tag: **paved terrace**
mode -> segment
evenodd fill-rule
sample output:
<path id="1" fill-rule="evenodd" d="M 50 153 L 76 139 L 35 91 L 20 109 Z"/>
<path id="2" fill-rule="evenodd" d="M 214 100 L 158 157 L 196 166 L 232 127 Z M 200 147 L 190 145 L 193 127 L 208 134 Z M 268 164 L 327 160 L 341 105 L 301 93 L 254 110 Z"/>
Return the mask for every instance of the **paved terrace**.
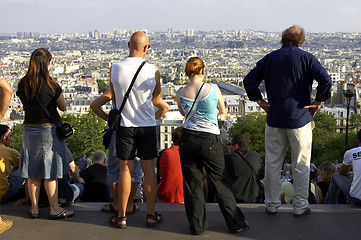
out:
<path id="1" fill-rule="evenodd" d="M 113 214 L 100 212 L 103 203 L 74 203 L 69 209 L 75 210 L 74 218 L 54 221 L 47 220 L 48 209 L 40 208 L 40 218 L 31 220 L 26 213 L 30 205 L 19 207 L 6 204 L 1 206 L 1 215 L 6 219 L 12 219 L 15 224 L 12 228 L 0 235 L 0 240 L 69 240 L 78 239 L 95 240 L 99 239 L 103 240 L 120 239 L 139 240 L 144 239 L 153 240 L 201 239 L 224 240 L 228 239 L 251 240 L 265 239 L 269 240 L 296 239 L 308 240 L 339 239 L 356 240 L 361 239 L 360 229 L 361 215 L 361 209 L 346 205 L 311 205 L 312 214 L 298 218 L 293 217 L 291 205 L 283 205 L 275 216 L 266 215 L 264 204 L 240 204 L 251 228 L 247 231 L 235 234 L 229 233 L 217 204 L 207 204 L 207 213 L 209 224 L 209 228 L 203 235 L 197 236 L 190 235 L 183 204 L 156 203 L 156 210 L 165 216 L 165 221 L 154 228 L 145 228 L 146 204 L 140 204 L 141 210 L 132 215 L 128 216 L 128 227 L 124 229 L 116 229 L 108 224 L 108 218 Z"/>

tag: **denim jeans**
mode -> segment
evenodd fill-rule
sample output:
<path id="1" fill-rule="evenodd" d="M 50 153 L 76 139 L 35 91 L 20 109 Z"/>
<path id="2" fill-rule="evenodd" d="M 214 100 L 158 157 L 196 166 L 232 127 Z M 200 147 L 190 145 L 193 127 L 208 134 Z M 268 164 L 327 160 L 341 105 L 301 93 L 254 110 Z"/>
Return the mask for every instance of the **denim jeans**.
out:
<path id="1" fill-rule="evenodd" d="M 245 218 L 242 212 L 238 207 L 234 198 L 229 181 L 224 174 L 225 165 L 223 152 L 219 135 L 183 129 L 181 139 L 179 150 L 181 161 L 183 177 L 183 182 L 185 206 L 186 214 L 190 225 L 191 233 L 197 235 L 202 233 L 207 229 L 208 225 L 206 217 L 206 209 L 203 191 L 203 184 L 202 177 L 204 168 L 214 188 L 218 204 L 228 227 L 232 231 L 242 228 L 245 223 Z"/>
<path id="2" fill-rule="evenodd" d="M 361 200 L 356 198 L 351 197 L 349 193 L 350 192 L 351 182 L 346 176 L 341 175 L 337 172 L 333 174 L 333 175 L 330 183 L 328 192 L 325 198 L 325 203 L 328 204 L 337 204 L 338 202 L 338 198 L 340 190 L 347 198 L 347 200 L 358 206 L 361 206 Z"/>
<path id="3" fill-rule="evenodd" d="M 73 193 L 73 198 L 72 202 L 74 202 L 74 201 L 82 196 L 84 192 L 84 184 L 80 183 L 73 183 L 75 184 L 70 184 L 71 189 L 72 187 Z"/>
<path id="4" fill-rule="evenodd" d="M 5 203 L 11 200 L 17 192 L 22 186 L 24 182 L 24 178 L 22 178 L 19 174 L 19 170 L 18 170 L 14 173 L 10 173 L 8 177 L 9 187 L 5 194 L 1 197 L 0 202 L 1 203 Z"/>

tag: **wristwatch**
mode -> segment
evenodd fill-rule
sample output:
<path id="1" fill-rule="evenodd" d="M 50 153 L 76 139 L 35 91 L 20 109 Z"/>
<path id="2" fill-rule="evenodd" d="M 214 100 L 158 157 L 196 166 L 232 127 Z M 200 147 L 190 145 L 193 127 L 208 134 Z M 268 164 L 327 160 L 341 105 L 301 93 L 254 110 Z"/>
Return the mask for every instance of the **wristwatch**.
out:
<path id="1" fill-rule="evenodd" d="M 255 101 L 259 104 L 263 103 L 262 102 L 262 99 L 258 100 Z"/>

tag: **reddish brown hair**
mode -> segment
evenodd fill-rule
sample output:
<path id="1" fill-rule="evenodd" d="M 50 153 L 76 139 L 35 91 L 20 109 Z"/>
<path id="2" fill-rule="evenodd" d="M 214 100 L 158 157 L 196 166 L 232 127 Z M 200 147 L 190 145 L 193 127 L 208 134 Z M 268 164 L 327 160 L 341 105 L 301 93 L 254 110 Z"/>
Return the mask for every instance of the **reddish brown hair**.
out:
<path id="1" fill-rule="evenodd" d="M 186 75 L 189 77 L 189 76 L 193 76 L 199 74 L 201 70 L 205 67 L 204 63 L 200 58 L 196 57 L 192 57 L 187 61 L 186 65 L 185 70 Z"/>

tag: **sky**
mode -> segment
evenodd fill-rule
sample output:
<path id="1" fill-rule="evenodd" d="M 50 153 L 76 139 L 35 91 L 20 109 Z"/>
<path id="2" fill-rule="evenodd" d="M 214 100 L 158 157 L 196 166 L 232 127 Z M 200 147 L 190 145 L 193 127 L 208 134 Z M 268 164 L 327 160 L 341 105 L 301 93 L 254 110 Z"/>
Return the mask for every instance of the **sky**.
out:
<path id="1" fill-rule="evenodd" d="M 32 32 L 49 33 L 86 33 L 90 31 L 112 32 L 116 29 L 133 29 L 155 31 L 167 31 L 168 28 L 173 28 L 175 32 L 181 29 L 193 29 L 197 31 L 222 30 L 242 30 L 248 29 L 260 31 L 280 32 L 294 24 L 302 26 L 308 32 L 361 32 L 360 16 L 361 10 L 361 0 L 355 0 L 0 0 L 0 33 Z"/>

